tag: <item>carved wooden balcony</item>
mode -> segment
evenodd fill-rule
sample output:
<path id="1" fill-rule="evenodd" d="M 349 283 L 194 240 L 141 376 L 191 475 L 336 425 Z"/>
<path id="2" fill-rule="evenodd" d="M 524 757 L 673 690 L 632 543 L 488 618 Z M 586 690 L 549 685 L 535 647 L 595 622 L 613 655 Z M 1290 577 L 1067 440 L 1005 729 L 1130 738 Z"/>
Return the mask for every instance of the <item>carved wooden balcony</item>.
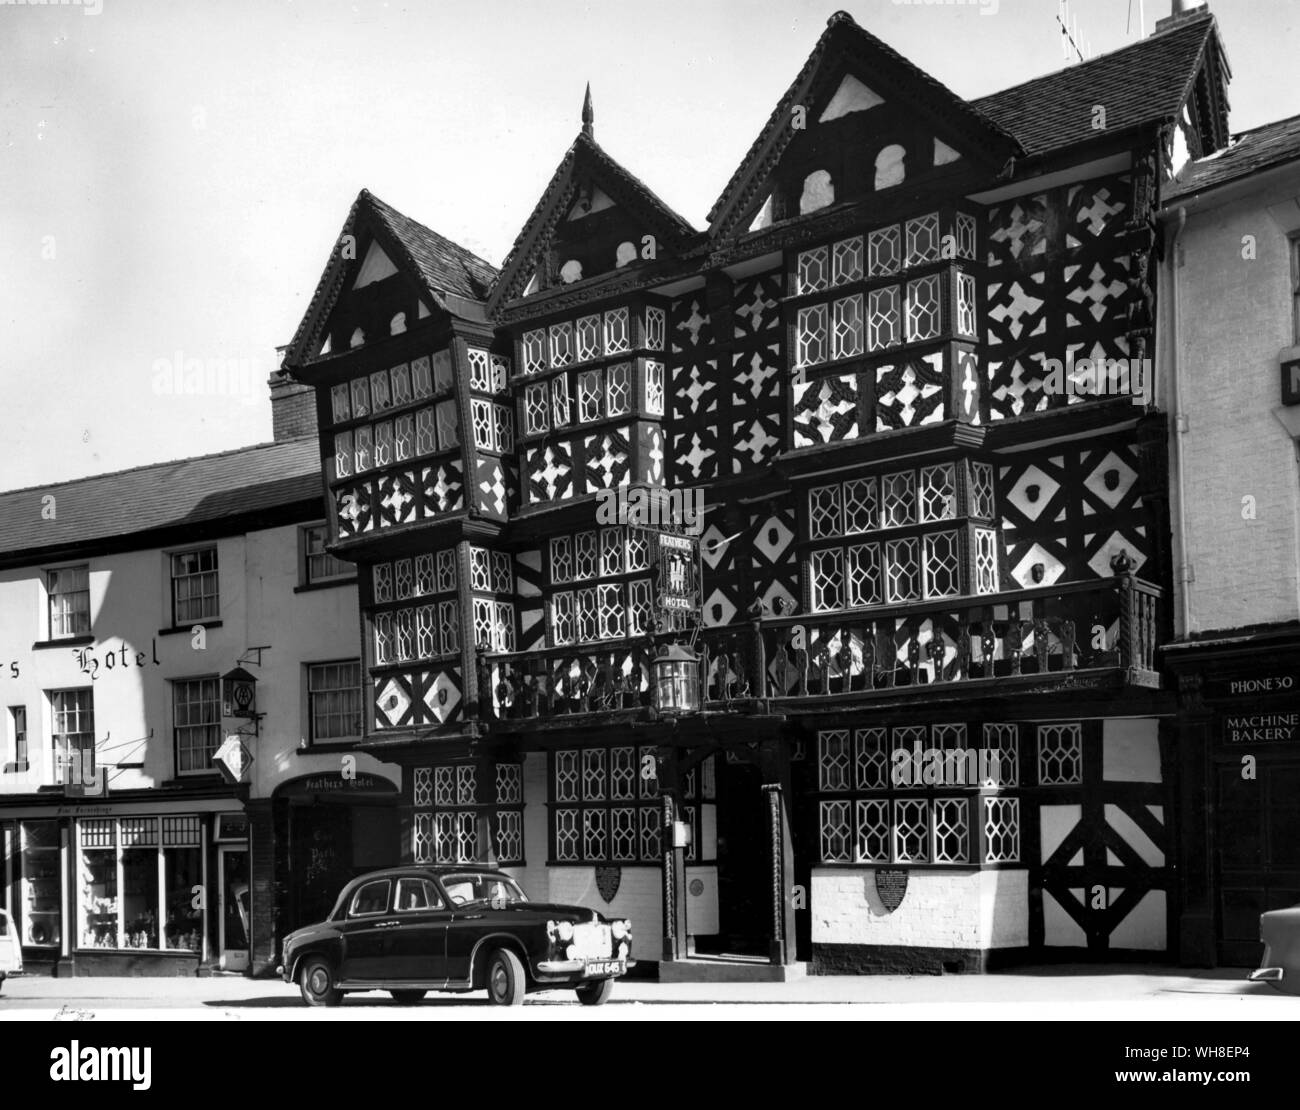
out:
<path id="1" fill-rule="evenodd" d="M 1161 590 L 1128 574 L 1112 578 L 990 595 L 911 604 L 893 609 L 770 617 L 701 632 L 696 647 L 701 657 L 705 711 L 753 711 L 765 702 L 791 705 L 805 699 L 870 699 L 977 685 L 1028 687 L 1128 685 L 1158 690 L 1161 680 L 1154 666 Z M 672 638 L 661 636 L 518 653 L 483 654 L 479 661 L 479 719 L 497 722 L 568 718 L 578 715 L 638 716 L 652 706 L 652 662 L 657 644 Z"/>

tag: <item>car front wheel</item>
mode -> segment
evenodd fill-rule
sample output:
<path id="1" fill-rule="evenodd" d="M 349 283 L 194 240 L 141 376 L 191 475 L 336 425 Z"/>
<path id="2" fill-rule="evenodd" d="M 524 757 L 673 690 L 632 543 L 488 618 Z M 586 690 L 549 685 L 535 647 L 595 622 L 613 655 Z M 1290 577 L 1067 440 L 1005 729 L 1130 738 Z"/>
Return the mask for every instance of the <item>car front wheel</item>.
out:
<path id="1" fill-rule="evenodd" d="M 615 981 L 612 977 L 578 986 L 575 991 L 581 1004 L 591 1006 L 602 1005 L 612 996 Z"/>
<path id="2" fill-rule="evenodd" d="M 400 1004 L 414 1004 L 420 1002 L 426 995 L 428 991 L 416 989 L 406 989 L 402 990 L 392 990 L 390 993 L 395 1001 Z"/>
<path id="3" fill-rule="evenodd" d="M 333 972 L 328 962 L 321 957 L 313 957 L 304 961 L 300 974 L 300 989 L 303 1000 L 310 1006 L 335 1006 L 341 1002 L 342 992 L 336 987 Z"/>
<path id="4" fill-rule="evenodd" d="M 490 1002 L 496 1005 L 513 1006 L 522 1004 L 526 991 L 526 981 L 524 967 L 517 955 L 508 949 L 499 949 L 494 951 L 489 959 L 487 970 L 487 988 Z"/>

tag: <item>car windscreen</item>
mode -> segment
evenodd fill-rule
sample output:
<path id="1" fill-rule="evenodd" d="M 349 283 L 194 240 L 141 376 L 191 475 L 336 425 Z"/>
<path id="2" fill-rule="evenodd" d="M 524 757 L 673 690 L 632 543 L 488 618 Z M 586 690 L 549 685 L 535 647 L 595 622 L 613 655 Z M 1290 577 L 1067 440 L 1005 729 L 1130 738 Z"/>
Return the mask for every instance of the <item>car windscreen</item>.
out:
<path id="1" fill-rule="evenodd" d="M 442 876 L 442 884 L 454 906 L 485 904 L 494 908 L 505 908 L 510 905 L 528 902 L 527 897 L 514 881 L 505 876 L 480 873 L 458 873 Z"/>

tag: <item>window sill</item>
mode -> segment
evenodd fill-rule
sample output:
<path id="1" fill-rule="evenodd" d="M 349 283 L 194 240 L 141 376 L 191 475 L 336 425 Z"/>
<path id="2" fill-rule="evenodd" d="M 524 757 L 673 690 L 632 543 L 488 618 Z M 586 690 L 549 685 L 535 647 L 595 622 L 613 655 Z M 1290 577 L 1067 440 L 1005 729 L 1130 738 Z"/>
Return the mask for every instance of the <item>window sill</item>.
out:
<path id="1" fill-rule="evenodd" d="M 322 741 L 309 742 L 305 747 L 301 746 L 295 749 L 295 754 L 299 756 L 306 756 L 315 753 L 332 753 L 351 750 L 365 738 L 359 735 L 354 737 L 340 738 Z"/>
<path id="2" fill-rule="evenodd" d="M 92 634 L 39 641 L 32 643 L 32 650 L 42 650 L 92 645 L 95 639 Z"/>
<path id="3" fill-rule="evenodd" d="M 199 950 L 182 949 L 103 947 L 95 947 L 73 947 L 73 953 L 79 957 L 102 955 L 114 956 L 135 955 L 185 957 L 197 959 L 201 956 Z"/>
<path id="4" fill-rule="evenodd" d="M 293 593 L 297 594 L 329 589 L 357 585 L 358 578 L 354 575 L 347 577 L 318 582 L 304 583 L 293 588 Z"/>
<path id="5" fill-rule="evenodd" d="M 156 784 L 157 787 L 175 789 L 184 787 L 188 785 L 204 786 L 227 783 L 224 777 L 219 771 L 203 771 L 182 773 Z"/>
<path id="6" fill-rule="evenodd" d="M 223 623 L 220 619 L 209 619 L 207 620 L 198 620 L 183 626 L 175 626 L 168 628 L 159 629 L 157 635 L 164 636 L 191 634 L 196 625 L 206 629 L 221 628 Z"/>

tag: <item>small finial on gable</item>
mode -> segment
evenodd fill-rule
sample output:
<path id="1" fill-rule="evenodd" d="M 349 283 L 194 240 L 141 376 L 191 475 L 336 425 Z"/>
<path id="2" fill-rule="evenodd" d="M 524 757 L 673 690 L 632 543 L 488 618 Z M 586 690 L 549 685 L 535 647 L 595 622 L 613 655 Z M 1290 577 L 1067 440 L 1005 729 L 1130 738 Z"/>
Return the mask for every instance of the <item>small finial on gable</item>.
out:
<path id="1" fill-rule="evenodd" d="M 594 138 L 594 114 L 591 93 L 590 84 L 588 81 L 586 89 L 582 111 L 582 133 L 589 138 Z"/>

